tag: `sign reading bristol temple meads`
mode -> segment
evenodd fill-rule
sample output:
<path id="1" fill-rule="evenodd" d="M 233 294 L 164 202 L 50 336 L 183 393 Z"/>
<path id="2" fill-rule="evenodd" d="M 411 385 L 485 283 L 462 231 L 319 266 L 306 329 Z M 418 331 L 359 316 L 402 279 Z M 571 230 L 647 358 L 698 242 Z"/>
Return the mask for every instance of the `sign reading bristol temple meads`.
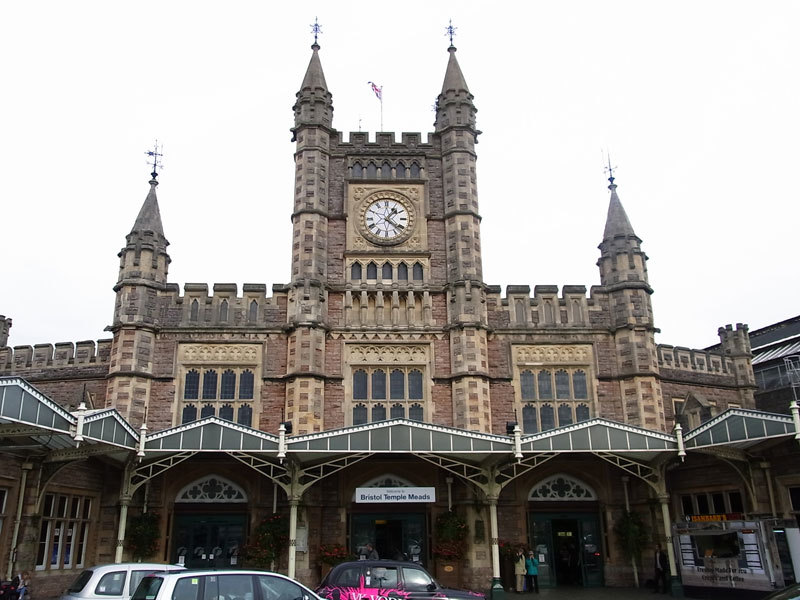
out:
<path id="1" fill-rule="evenodd" d="M 650 531 L 644 564 L 661 543 L 676 587 L 680 570 L 712 560 L 704 546 L 678 544 L 669 533 L 686 515 L 725 514 L 758 515 L 757 538 L 780 526 L 789 540 L 756 540 L 775 557 L 764 566 L 769 584 L 780 588 L 790 577 L 795 524 L 788 492 L 800 484 L 796 416 L 756 412 L 748 326 L 722 326 L 718 351 L 657 345 L 646 254 L 622 205 L 613 177 L 597 199 L 608 202 L 607 220 L 596 224 L 598 278 L 583 285 L 526 285 L 537 278 L 536 261 L 515 262 L 519 282 L 484 281 L 477 159 L 477 107 L 452 46 L 439 57 L 442 80 L 432 133 L 342 132 L 333 127 L 333 103 L 316 42 L 294 99 L 292 144 L 284 149 L 295 161 L 293 194 L 274 207 L 291 218 L 292 242 L 285 250 L 292 276 L 286 283 L 182 283 L 169 280 L 168 223 L 162 223 L 158 203 L 177 203 L 175 196 L 158 198 L 155 172 L 142 207 L 122 207 L 128 218 L 107 223 L 121 241 L 119 273 L 109 273 L 109 339 L 9 347 L 11 319 L 0 318 L 0 487 L 0 561 L 7 573 L 35 572 L 36 595 L 56 596 L 85 566 L 137 559 L 175 564 L 183 547 L 187 567 L 246 567 L 258 532 L 285 525 L 293 535 L 274 567 L 313 586 L 319 581 L 323 549 L 342 545 L 351 555 L 371 543 L 381 558 L 413 556 L 435 573 L 434 547 L 445 538 L 439 523 L 467 524 L 458 584 L 479 591 L 502 585 L 499 543 L 526 546 L 540 556 L 539 585 L 629 586 L 652 575 L 635 571 L 619 549 L 616 526 L 629 510 Z M 535 145 L 526 123 L 538 117 L 525 95 L 482 89 L 508 95 L 507 125 Z M 746 564 L 745 543 L 725 544 L 726 561 Z M 335 69 L 351 69 L 355 56 L 328 56 Z M 250 280 L 271 281 L 270 260 Z M 548 202 L 525 186 L 524 202 Z M 153 545 L 141 545 L 141 531 L 153 532 Z M 510 205 L 521 198 L 491 198 Z"/>

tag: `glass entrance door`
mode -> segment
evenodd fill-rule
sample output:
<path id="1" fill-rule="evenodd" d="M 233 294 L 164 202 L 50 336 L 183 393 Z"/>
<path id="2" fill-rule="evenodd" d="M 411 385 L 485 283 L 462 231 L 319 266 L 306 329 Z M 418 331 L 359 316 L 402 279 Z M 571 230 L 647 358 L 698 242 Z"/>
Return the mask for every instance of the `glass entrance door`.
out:
<path id="1" fill-rule="evenodd" d="M 603 585 L 603 565 L 599 529 L 598 516 L 592 513 L 531 513 L 531 536 L 531 545 L 539 561 L 539 585 L 545 587 L 576 585 L 590 587 Z"/>
<path id="2" fill-rule="evenodd" d="M 188 568 L 235 568 L 240 564 L 239 554 L 244 542 L 246 527 L 246 514 L 184 514 L 175 516 L 173 563 L 183 564 Z"/>
<path id="3" fill-rule="evenodd" d="M 357 556 L 367 557 L 366 545 L 372 543 L 381 559 L 400 560 L 409 560 L 426 564 L 425 513 L 370 513 L 351 515 L 350 540 L 350 550 Z"/>

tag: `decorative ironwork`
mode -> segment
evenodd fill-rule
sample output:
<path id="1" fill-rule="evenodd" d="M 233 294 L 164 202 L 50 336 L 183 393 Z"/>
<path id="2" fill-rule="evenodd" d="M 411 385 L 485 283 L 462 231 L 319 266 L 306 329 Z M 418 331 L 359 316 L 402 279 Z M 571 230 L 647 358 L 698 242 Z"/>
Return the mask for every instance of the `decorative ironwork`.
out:
<path id="1" fill-rule="evenodd" d="M 557 474 L 543 480 L 538 483 L 532 488 L 528 499 L 532 501 L 550 501 L 554 500 L 563 501 L 588 501 L 597 500 L 597 496 L 594 490 L 589 485 L 578 479 L 562 474 Z"/>
<path id="2" fill-rule="evenodd" d="M 240 487 L 231 481 L 216 475 L 210 475 L 189 484 L 180 490 L 176 496 L 176 502 L 195 503 L 213 503 L 217 502 L 238 503 L 247 503 L 247 497 L 246 492 Z"/>

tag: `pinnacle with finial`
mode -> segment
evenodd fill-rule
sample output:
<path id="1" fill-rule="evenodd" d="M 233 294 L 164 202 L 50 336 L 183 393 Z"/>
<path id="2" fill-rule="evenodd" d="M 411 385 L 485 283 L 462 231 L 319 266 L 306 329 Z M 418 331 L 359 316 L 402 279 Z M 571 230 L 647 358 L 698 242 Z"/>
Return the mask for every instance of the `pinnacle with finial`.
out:
<path id="1" fill-rule="evenodd" d="M 163 156 L 163 153 L 159 151 L 158 141 L 156 140 L 154 144 L 154 149 L 151 151 L 147 151 L 144 153 L 152 159 L 152 163 L 148 160 L 147 164 L 152 166 L 152 170 L 151 175 L 153 181 L 156 181 L 158 174 L 158 170 L 159 168 L 163 169 L 163 165 L 160 160 Z M 163 143 L 160 148 L 163 152 Z"/>
<path id="2" fill-rule="evenodd" d="M 445 29 L 445 35 L 449 37 L 450 47 L 454 47 L 453 41 L 457 27 L 452 26 L 452 19 L 450 19 L 448 25 Z"/>
<path id="3" fill-rule="evenodd" d="M 318 35 L 323 33 L 321 27 L 318 22 L 318 18 L 315 16 L 315 23 L 311 27 L 311 31 L 314 35 L 314 42 L 313 46 L 318 46 Z"/>

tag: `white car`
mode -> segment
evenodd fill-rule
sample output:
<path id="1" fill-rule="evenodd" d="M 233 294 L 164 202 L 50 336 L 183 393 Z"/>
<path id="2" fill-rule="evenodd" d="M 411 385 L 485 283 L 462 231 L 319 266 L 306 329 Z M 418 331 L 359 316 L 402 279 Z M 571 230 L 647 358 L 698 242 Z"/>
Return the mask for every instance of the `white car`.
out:
<path id="1" fill-rule="evenodd" d="M 236 570 L 213 570 L 197 571 L 193 570 L 174 573 L 156 573 L 143 578 L 130 599 L 133 600 L 322 600 L 317 594 L 291 578 L 280 574 L 262 571 Z"/>
<path id="2" fill-rule="evenodd" d="M 78 576 L 59 600 L 128 600 L 139 583 L 145 576 L 155 573 L 168 573 L 186 570 L 183 566 L 154 563 L 120 563 L 112 564 L 98 565 L 85 570 Z"/>

